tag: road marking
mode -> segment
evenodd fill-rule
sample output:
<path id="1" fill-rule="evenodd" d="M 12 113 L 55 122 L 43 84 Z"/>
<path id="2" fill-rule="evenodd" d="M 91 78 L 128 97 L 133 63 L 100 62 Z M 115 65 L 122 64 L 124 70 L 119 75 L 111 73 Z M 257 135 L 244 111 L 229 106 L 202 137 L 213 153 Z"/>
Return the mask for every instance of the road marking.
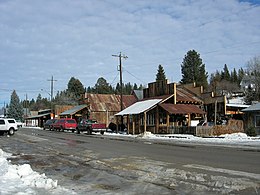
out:
<path id="1" fill-rule="evenodd" d="M 251 173 L 247 172 L 231 170 L 228 169 L 216 168 L 208 166 L 199 165 L 195 164 L 186 164 L 188 165 L 183 165 L 183 167 L 190 168 L 192 168 L 204 170 L 215 172 L 227 173 L 227 174 L 239 176 L 252 178 L 255 179 L 260 180 L 260 174 Z"/>

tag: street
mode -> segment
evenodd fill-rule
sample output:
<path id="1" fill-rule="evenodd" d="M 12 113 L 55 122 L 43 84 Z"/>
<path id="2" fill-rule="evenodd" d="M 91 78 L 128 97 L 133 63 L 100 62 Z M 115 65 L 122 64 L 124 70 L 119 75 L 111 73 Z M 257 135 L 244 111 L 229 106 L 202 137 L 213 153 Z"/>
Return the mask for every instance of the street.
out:
<path id="1" fill-rule="evenodd" d="M 77 194 L 188 194 L 259 194 L 260 188 L 260 170 L 259 166 L 260 154 L 258 149 L 248 149 L 229 147 L 206 146 L 204 145 L 173 143 L 163 143 L 142 139 L 127 139 L 110 136 L 77 134 L 69 132 L 46 131 L 35 128 L 22 128 L 16 132 L 15 136 L 0 136 L 0 148 L 6 152 L 12 153 L 13 157 L 10 159 L 13 164 L 30 164 L 34 170 L 40 173 L 45 173 L 48 177 L 58 180 L 58 184 L 68 189 L 72 189 Z"/>

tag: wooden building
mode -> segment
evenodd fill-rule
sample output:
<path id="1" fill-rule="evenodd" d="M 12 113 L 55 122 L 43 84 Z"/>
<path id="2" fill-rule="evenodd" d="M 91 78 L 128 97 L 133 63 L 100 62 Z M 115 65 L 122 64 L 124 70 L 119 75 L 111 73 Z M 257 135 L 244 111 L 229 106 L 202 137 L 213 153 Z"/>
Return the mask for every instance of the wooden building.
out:
<path id="1" fill-rule="evenodd" d="M 120 95 L 112 94 L 98 94 L 86 93 L 84 97 L 84 103 L 88 105 L 89 111 L 89 118 L 96 119 L 98 122 L 107 124 L 107 127 L 112 121 L 112 123 L 116 123 L 115 116 L 115 114 L 121 111 L 121 100 Z M 123 95 L 123 107 L 124 109 L 128 107 L 134 103 L 137 102 L 137 96 L 133 94 L 131 95 Z"/>
<path id="2" fill-rule="evenodd" d="M 205 112 L 202 110 L 203 106 L 203 101 L 195 94 L 189 92 L 180 86 L 175 83 L 170 83 L 166 80 L 162 80 L 164 81 L 159 81 L 148 84 L 148 88 L 144 89 L 143 92 L 144 99 L 135 103 L 122 111 L 116 114 L 117 117 L 122 116 L 124 117 L 127 125 L 128 133 L 135 134 L 142 133 L 148 131 L 155 133 L 168 133 L 170 128 L 176 126 L 191 126 L 194 120 L 198 121 L 205 117 Z"/>
<path id="3" fill-rule="evenodd" d="M 256 103 L 247 108 L 241 111 L 245 113 L 244 120 L 245 129 L 246 131 L 250 128 L 254 128 L 256 132 L 256 134 L 260 135 L 260 103 Z"/>

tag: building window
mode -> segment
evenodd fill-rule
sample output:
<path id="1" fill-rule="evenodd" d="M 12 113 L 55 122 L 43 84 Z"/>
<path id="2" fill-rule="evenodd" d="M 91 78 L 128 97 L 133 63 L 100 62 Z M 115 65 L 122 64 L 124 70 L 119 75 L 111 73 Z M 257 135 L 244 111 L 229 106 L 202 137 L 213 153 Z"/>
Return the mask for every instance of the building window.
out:
<path id="1" fill-rule="evenodd" d="M 164 112 L 160 112 L 159 115 L 159 123 L 162 124 L 167 124 L 167 120 L 166 113 Z"/>
<path id="2" fill-rule="evenodd" d="M 147 116 L 147 125 L 154 125 L 155 123 L 155 114 L 153 113 L 149 114 Z"/>
<path id="3" fill-rule="evenodd" d="M 255 118 L 255 125 L 256 127 L 260 127 L 260 115 L 256 115 Z"/>

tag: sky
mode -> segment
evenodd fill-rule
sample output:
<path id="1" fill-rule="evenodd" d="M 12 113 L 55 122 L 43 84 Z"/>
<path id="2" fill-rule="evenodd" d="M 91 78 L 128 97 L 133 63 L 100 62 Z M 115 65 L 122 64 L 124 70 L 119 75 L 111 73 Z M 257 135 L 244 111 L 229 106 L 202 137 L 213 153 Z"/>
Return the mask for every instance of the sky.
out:
<path id="1" fill-rule="evenodd" d="M 222 70 L 226 63 L 230 70 L 244 68 L 249 60 L 260 55 L 260 0 L 178 0 L 50 0 L 0 0 L 0 66 L 1 70 L 0 85 L 0 107 L 9 104 L 12 91 L 16 90 L 20 100 L 36 98 L 39 93 L 43 97 L 50 98 L 51 79 L 52 75 L 54 79 L 54 93 L 65 90 L 71 76 L 79 79 L 85 87 L 93 87 L 100 77 L 104 78 L 114 87 L 119 80 L 119 58 L 111 56 L 121 53 L 129 58 L 122 59 L 124 83 L 135 83 L 145 85 L 153 81 L 154 83 L 159 63 L 163 66 L 167 78 L 171 82 L 178 82 L 182 79 L 181 70 L 181 64 L 186 53 L 190 50 L 195 50 L 199 53 L 209 75 L 217 70 Z"/>

